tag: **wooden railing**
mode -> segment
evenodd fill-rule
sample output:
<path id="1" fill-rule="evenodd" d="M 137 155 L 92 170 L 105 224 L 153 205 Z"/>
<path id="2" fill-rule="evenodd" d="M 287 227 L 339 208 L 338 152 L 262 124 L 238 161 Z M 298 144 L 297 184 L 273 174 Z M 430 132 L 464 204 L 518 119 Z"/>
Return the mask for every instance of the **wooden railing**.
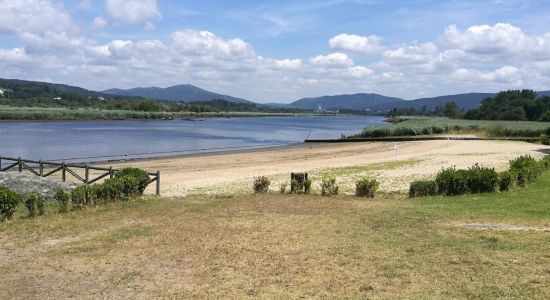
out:
<path id="1" fill-rule="evenodd" d="M 87 164 L 77 164 L 61 162 L 62 163 L 40 160 L 38 161 L 19 158 L 6 157 L 0 156 L 0 172 L 16 169 L 20 172 L 27 171 L 34 175 L 42 177 L 48 177 L 61 172 L 61 180 L 66 183 L 67 179 L 67 175 L 71 175 L 79 181 L 87 185 L 92 184 L 106 177 L 113 178 L 114 175 L 118 170 L 111 168 L 113 167 L 106 168 L 91 166 Z M 147 173 L 150 178 L 150 183 L 156 182 L 156 195 L 160 196 L 160 172 L 158 171 L 155 173 Z M 101 173 L 92 178 L 90 178 L 90 170 L 99 171 Z M 74 169 L 84 169 L 84 175 L 82 176 L 77 173 Z M 3 161 L 7 161 L 8 165 L 3 168 Z"/>

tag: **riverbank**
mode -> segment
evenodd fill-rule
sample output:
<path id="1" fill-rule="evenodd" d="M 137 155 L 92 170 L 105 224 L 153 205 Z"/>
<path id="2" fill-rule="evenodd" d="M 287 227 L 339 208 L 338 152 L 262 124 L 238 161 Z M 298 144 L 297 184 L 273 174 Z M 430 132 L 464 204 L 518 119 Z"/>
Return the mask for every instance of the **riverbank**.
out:
<path id="1" fill-rule="evenodd" d="M 437 141 L 404 142 L 400 143 L 388 142 L 377 142 L 338 144 L 303 144 L 277 148 L 165 158 L 114 163 L 115 168 L 132 166 L 148 170 L 159 170 L 161 174 L 161 191 L 164 196 L 181 196 L 189 194 L 218 194 L 251 193 L 251 181 L 255 176 L 268 175 L 272 181 L 271 188 L 277 191 L 281 183 L 288 181 L 290 172 L 309 172 L 314 180 L 314 190 L 320 188 L 318 185 L 323 176 L 336 176 L 343 192 L 353 193 L 354 181 L 361 176 L 376 176 L 381 182 L 381 189 L 386 192 L 403 192 L 411 181 L 431 177 L 443 167 L 467 168 L 476 162 L 499 169 L 505 169 L 509 160 L 526 154 L 538 157 L 549 151 L 550 147 L 522 142 L 500 141 Z"/>
<path id="2" fill-rule="evenodd" d="M 24 107 L 0 106 L 0 120 L 13 121 L 34 121 L 89 120 L 136 120 L 149 119 L 166 120 L 179 118 L 180 119 L 194 120 L 199 118 L 240 117 L 285 117 L 308 116 L 334 116 L 334 114 L 308 113 L 292 113 L 248 112 L 206 112 L 202 113 L 188 112 L 150 112 L 119 110 L 108 110 L 88 108 L 81 108 L 45 107 Z"/>

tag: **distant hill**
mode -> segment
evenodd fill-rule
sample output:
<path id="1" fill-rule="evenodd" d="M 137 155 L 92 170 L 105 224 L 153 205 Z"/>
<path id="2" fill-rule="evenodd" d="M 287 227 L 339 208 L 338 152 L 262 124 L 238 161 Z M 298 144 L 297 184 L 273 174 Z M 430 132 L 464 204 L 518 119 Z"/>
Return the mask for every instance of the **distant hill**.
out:
<path id="1" fill-rule="evenodd" d="M 377 94 L 369 93 L 360 93 L 356 94 L 341 95 L 329 96 L 325 96 L 313 98 L 304 98 L 289 104 L 289 106 L 304 109 L 309 109 L 313 110 L 322 109 L 367 109 L 374 106 L 405 102 L 406 101 L 400 98 L 389 97 Z"/>
<path id="2" fill-rule="evenodd" d="M 377 112 L 382 112 L 390 110 L 394 108 L 414 108 L 418 110 L 425 106 L 428 110 L 432 110 L 439 106 L 444 106 L 446 103 L 455 102 L 460 109 L 468 110 L 479 107 L 482 100 L 488 97 L 493 97 L 497 93 L 465 93 L 461 94 L 440 96 L 428 98 L 421 98 L 413 100 L 407 100 L 375 94 L 363 94 L 343 95 L 327 96 L 301 99 L 289 104 L 290 107 L 294 107 L 315 110 L 319 108 L 326 109 L 343 109 L 366 110 Z M 550 91 L 541 91 L 536 93 L 540 96 L 550 96 Z"/>
<path id="3" fill-rule="evenodd" d="M 236 103 L 253 103 L 253 102 L 243 99 L 221 94 L 216 93 L 205 90 L 192 85 L 186 84 L 188 85 L 178 85 L 165 88 L 153 87 L 145 88 L 141 87 L 124 90 L 125 89 L 111 89 L 103 91 L 103 93 L 124 96 L 135 96 L 148 98 L 167 101 L 198 102 L 214 100 L 224 100 Z"/>
<path id="4" fill-rule="evenodd" d="M 395 107 L 400 108 L 410 108 L 421 109 L 425 106 L 428 110 L 432 110 L 439 106 L 444 106 L 446 103 L 455 102 L 460 109 L 464 109 L 466 110 L 476 108 L 479 106 L 481 101 L 486 98 L 496 95 L 492 93 L 467 93 L 465 94 L 448 95 L 428 98 L 423 98 L 397 103 L 393 103 L 386 105 L 379 105 L 370 108 L 373 110 L 387 110 L 391 109 Z"/>
<path id="5" fill-rule="evenodd" d="M 78 87 L 69 85 L 25 80 L 13 79 L 0 79 L 0 87 L 9 91 L 9 98 L 22 99 L 45 97 L 56 97 L 61 95 L 64 93 L 72 93 L 84 96 L 97 97 L 108 96 L 100 92 L 93 91 Z"/>

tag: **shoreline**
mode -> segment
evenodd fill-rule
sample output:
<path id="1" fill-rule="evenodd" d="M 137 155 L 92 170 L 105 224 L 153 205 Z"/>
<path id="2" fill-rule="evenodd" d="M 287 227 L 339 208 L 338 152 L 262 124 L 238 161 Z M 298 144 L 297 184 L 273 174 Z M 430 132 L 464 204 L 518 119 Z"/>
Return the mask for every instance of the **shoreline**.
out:
<path id="1" fill-rule="evenodd" d="M 114 165 L 135 162 L 142 162 L 159 161 L 168 159 L 191 158 L 207 157 L 230 154 L 241 154 L 252 153 L 267 152 L 277 150 L 281 150 L 305 147 L 308 146 L 305 142 L 298 142 L 296 143 L 278 145 L 274 145 L 262 147 L 252 146 L 240 149 L 236 149 L 202 152 L 198 152 L 186 154 L 179 154 L 162 156 L 146 157 L 139 157 L 127 159 L 99 160 L 101 161 L 89 161 L 85 163 L 93 165 L 103 165 L 107 163 L 114 164 Z M 326 143 L 318 143 L 322 145 Z"/>

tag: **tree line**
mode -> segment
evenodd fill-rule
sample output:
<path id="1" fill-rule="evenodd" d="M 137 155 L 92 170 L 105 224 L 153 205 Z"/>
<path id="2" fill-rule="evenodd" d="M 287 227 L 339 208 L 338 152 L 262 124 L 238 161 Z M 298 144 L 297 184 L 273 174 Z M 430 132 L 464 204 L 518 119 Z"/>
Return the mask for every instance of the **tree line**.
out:
<path id="1" fill-rule="evenodd" d="M 489 97 L 482 100 L 478 108 L 467 110 L 461 110 L 455 102 L 447 103 L 432 110 L 428 110 L 425 106 L 420 109 L 414 108 L 394 108 L 388 114 L 388 116 L 440 116 L 459 119 L 480 120 L 499 120 L 522 121 L 529 121 L 550 122 L 550 97 L 547 96 L 539 97 L 535 91 L 531 90 L 509 90 L 499 92 L 493 97 Z"/>

